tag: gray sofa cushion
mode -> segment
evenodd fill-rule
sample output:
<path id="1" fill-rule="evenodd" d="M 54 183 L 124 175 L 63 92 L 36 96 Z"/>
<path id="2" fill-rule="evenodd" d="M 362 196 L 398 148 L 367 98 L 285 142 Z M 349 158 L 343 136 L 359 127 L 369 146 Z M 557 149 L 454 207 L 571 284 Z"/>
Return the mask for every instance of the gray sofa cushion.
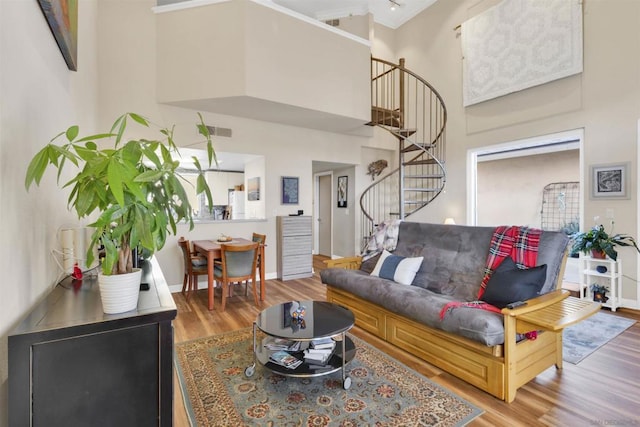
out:
<path id="1" fill-rule="evenodd" d="M 502 344 L 504 340 L 504 329 L 501 315 L 483 310 L 461 307 L 455 309 L 441 321 L 439 314 L 444 305 L 455 300 L 450 296 L 438 294 L 416 286 L 405 286 L 386 279 L 371 276 L 362 271 L 333 268 L 320 271 L 322 282 L 360 297 L 399 315 L 436 329 L 441 329 L 482 343 L 489 346 Z"/>

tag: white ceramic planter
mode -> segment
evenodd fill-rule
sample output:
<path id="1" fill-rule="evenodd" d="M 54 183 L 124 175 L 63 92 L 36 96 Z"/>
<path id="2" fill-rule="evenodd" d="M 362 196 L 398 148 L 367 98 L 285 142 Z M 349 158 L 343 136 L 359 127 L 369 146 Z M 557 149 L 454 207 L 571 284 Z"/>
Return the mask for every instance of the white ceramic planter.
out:
<path id="1" fill-rule="evenodd" d="M 104 313 L 109 314 L 114 314 L 126 312 L 134 309 L 137 307 L 141 277 L 141 269 L 137 268 L 132 273 L 115 275 L 107 275 L 99 274 L 98 279 L 103 309 Z"/>

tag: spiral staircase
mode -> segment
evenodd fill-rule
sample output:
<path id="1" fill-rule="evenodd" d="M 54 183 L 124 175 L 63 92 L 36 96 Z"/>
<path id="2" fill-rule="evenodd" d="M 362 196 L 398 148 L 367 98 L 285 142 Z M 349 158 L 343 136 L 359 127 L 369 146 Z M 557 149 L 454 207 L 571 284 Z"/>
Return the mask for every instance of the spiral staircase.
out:
<path id="1" fill-rule="evenodd" d="M 445 159 L 445 129 L 447 118 L 446 108 L 442 98 L 434 88 L 422 78 L 406 68 L 404 59 L 400 59 L 399 65 L 377 58 L 371 58 L 371 83 L 372 117 L 369 125 L 379 127 L 392 134 L 398 141 L 398 167 L 382 177 L 365 189 L 360 199 L 361 213 L 361 235 L 364 243 L 379 223 L 389 219 L 405 219 L 430 203 L 443 191 L 446 182 Z"/>

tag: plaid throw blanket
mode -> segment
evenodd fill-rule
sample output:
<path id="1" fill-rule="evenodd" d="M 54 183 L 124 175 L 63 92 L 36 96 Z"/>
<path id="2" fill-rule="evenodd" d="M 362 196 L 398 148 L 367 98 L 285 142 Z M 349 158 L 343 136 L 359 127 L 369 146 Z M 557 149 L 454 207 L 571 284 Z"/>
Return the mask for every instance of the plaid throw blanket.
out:
<path id="1" fill-rule="evenodd" d="M 398 239 L 400 220 L 386 220 L 381 222 L 370 238 L 362 254 L 362 261 L 368 260 L 381 253 L 385 249 L 390 252 L 393 252 L 396 248 Z"/>
<path id="2" fill-rule="evenodd" d="M 451 302 L 446 304 L 440 312 L 440 319 L 443 320 L 447 313 L 456 308 L 461 306 L 466 307 L 478 308 L 500 313 L 501 310 L 480 300 L 486 288 L 486 286 L 492 274 L 500 264 L 507 256 L 511 257 L 519 268 L 528 268 L 536 266 L 539 242 L 542 230 L 533 228 L 513 226 L 509 227 L 505 226 L 499 226 L 495 230 L 492 236 L 489 252 L 486 263 L 485 272 L 478 294 L 478 301 L 468 302 Z"/>

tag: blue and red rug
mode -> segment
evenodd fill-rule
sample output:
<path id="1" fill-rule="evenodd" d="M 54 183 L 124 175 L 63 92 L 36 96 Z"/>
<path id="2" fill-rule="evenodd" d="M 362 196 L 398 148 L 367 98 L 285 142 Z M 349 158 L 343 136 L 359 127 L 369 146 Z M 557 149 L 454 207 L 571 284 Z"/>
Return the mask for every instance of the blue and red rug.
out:
<path id="1" fill-rule="evenodd" d="M 359 339 L 351 336 L 357 348 L 357 356 L 346 368 L 353 382 L 349 390 L 342 389 L 341 372 L 315 378 L 296 378 L 280 376 L 258 365 L 252 378 L 244 375 L 245 368 L 252 363 L 252 331 L 247 329 L 175 344 L 176 366 L 188 416 L 193 426 L 285 425 L 290 426 L 351 426 L 362 425 L 395 426 L 415 425 L 426 426 L 463 426 L 484 412 L 480 409 Z"/>

